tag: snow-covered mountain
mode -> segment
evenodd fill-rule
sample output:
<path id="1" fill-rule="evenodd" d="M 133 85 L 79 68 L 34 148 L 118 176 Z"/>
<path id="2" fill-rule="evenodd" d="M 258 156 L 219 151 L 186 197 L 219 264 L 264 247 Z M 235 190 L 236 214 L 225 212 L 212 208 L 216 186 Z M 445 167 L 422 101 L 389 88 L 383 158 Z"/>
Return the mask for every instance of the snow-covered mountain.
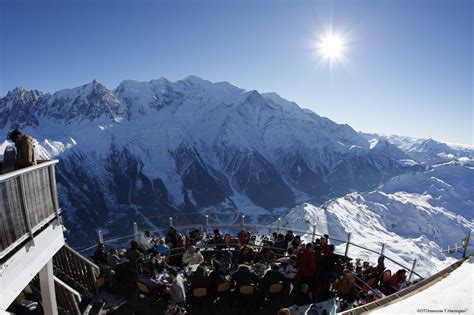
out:
<path id="1" fill-rule="evenodd" d="M 425 139 L 408 137 L 393 135 L 388 136 L 384 135 L 364 133 L 359 133 L 370 142 L 379 141 L 387 141 L 396 146 L 412 159 L 420 163 L 427 165 L 431 165 L 456 160 L 469 161 L 467 160 L 474 161 L 474 147 L 468 145 L 452 144 L 443 143 L 432 139 Z"/>
<path id="2" fill-rule="evenodd" d="M 374 191 L 363 193 L 351 193 L 343 197 L 329 201 L 319 207 L 306 203 L 291 210 L 282 220 L 282 225 L 308 232 L 305 238 L 311 238 L 312 227 L 315 223 L 320 234 L 328 233 L 332 237 L 342 240 L 347 240 L 347 233 L 351 231 L 351 241 L 374 250 L 381 250 L 382 243 L 386 243 L 385 254 L 393 258 L 397 258 L 409 268 L 416 257 L 418 264 L 417 270 L 422 272 L 422 276 L 427 276 L 453 262 L 454 258 L 448 257 L 441 251 L 449 246 L 459 245 L 468 232 L 474 230 L 474 166 L 457 162 L 448 162 L 431 168 L 427 171 L 414 174 L 406 174 L 395 177 Z M 355 258 L 360 257 L 376 263 L 377 254 L 352 246 L 348 255 Z M 344 253 L 345 244 L 336 243 L 340 252 Z M 392 265 L 392 270 L 399 267 Z"/>
<path id="3" fill-rule="evenodd" d="M 124 81 L 113 91 L 95 81 L 77 88 L 62 90 L 52 94 L 16 88 L 0 100 L 0 132 L 7 133 L 12 127 L 19 127 L 38 141 L 36 148 L 39 157 L 60 159 L 57 172 L 58 187 L 67 225 L 71 231 L 68 242 L 78 245 L 95 238 L 97 229 L 106 227 L 105 236 L 124 234 L 124 227 L 130 228 L 134 220 L 153 228 L 163 222 L 150 218 L 162 213 L 205 211 L 232 211 L 250 214 L 281 213 L 301 202 L 312 200 L 324 200 L 353 191 L 368 191 L 396 175 L 419 171 L 424 168 L 395 146 L 386 141 L 369 142 L 347 125 L 338 124 L 313 112 L 305 110 L 273 93 L 262 94 L 254 90 L 246 91 L 226 82 L 215 83 L 191 76 L 173 83 L 164 78 L 147 82 Z"/>

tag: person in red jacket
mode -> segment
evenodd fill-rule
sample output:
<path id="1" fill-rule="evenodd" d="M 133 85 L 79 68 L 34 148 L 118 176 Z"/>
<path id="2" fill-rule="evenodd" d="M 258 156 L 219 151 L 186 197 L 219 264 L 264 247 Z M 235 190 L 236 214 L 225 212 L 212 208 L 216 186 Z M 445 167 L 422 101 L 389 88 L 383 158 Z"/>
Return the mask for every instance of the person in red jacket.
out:
<path id="1" fill-rule="evenodd" d="M 310 283 L 315 274 L 316 268 L 316 257 L 314 253 L 313 244 L 308 242 L 303 250 L 300 251 L 297 255 L 297 259 L 296 264 L 298 271 L 298 275 L 301 282 Z"/>
<path id="2" fill-rule="evenodd" d="M 406 280 L 406 270 L 402 269 L 400 269 L 391 277 L 390 281 L 390 285 L 393 289 L 397 290 L 401 288 L 400 287 Z"/>

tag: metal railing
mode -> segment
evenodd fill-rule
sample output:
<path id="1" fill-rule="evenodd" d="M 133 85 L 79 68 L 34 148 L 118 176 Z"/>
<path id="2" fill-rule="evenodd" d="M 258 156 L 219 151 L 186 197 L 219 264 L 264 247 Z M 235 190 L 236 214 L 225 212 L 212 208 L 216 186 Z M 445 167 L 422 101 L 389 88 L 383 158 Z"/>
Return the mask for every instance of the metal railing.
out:
<path id="1" fill-rule="evenodd" d="M 54 220 L 60 221 L 60 210 L 58 205 L 58 201 L 54 166 L 59 161 L 55 160 L 49 161 L 39 161 L 38 165 L 25 168 L 8 173 L 4 175 L 0 175 L 0 259 L 4 259 L 7 255 L 15 250 L 24 240 L 31 239 L 34 243 L 34 234 L 43 227 Z"/>
<path id="2" fill-rule="evenodd" d="M 269 225 L 252 223 L 252 221 L 256 221 L 254 216 L 238 215 L 235 213 L 210 213 L 206 214 L 196 213 L 176 214 L 165 214 L 158 216 L 163 225 L 172 226 L 179 231 L 184 233 L 194 228 L 198 229 L 203 233 L 207 233 L 213 228 L 225 229 L 230 232 L 244 230 L 259 233 L 271 234 L 272 232 L 283 233 L 288 229 L 301 236 L 305 236 L 313 242 L 319 237 L 324 236 L 317 230 L 317 223 L 307 230 L 299 230 L 283 224 L 281 219 L 277 218 L 274 223 Z M 351 233 L 348 233 L 345 239 L 329 236 L 330 243 L 344 245 L 344 251 L 339 250 L 340 255 L 348 256 L 350 247 L 353 246 L 378 255 L 383 255 L 385 259 L 402 268 L 409 271 L 409 281 L 415 276 L 422 280 L 424 277 L 415 271 L 417 262 L 416 258 L 409 266 L 385 254 L 385 243 L 381 243 L 379 248 L 371 248 L 351 241 Z M 98 242 L 115 246 L 122 246 L 132 240 L 139 240 L 140 236 L 140 231 L 137 223 L 133 222 L 133 233 L 125 235 L 113 237 L 106 239 L 101 229 L 98 229 Z M 210 222 L 210 217 L 219 215 L 230 215 L 236 219 L 232 223 L 226 224 L 221 221 L 215 222 Z M 145 228 L 141 230 L 147 230 L 156 235 L 165 235 L 168 228 L 153 229 Z M 97 243 L 78 250 L 79 253 L 84 253 L 90 251 L 96 247 Z M 190 218 L 194 214 L 199 218 Z M 181 217 L 185 220 L 176 220 Z M 177 221 L 185 224 L 176 224 Z"/>

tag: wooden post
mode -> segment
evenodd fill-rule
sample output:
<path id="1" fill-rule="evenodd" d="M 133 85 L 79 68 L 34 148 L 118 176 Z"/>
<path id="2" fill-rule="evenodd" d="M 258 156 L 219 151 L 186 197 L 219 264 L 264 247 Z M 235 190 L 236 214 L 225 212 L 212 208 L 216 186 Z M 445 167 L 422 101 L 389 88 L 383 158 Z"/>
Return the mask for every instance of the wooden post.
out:
<path id="1" fill-rule="evenodd" d="M 313 244 L 315 242 L 316 230 L 316 226 L 318 225 L 314 224 L 313 224 L 312 239 Z"/>
<path id="2" fill-rule="evenodd" d="M 412 268 L 411 268 L 408 280 L 408 282 L 410 282 L 415 268 L 417 260 L 415 259 L 413 263 Z"/>
<path id="3" fill-rule="evenodd" d="M 346 244 L 345 255 L 343 256 L 347 257 L 350 244 L 351 233 L 349 232 L 347 236 L 347 242 Z"/>

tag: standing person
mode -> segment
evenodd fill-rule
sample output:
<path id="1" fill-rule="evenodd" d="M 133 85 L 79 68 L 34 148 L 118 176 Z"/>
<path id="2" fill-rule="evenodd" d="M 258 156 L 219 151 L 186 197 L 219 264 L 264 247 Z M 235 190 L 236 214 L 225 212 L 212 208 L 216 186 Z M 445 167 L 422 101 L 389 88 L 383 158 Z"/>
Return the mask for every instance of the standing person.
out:
<path id="1" fill-rule="evenodd" d="M 37 165 L 36 160 L 34 152 L 33 138 L 27 135 L 23 135 L 19 129 L 13 129 L 8 135 L 8 139 L 15 143 L 17 154 L 15 164 L 15 169 L 19 169 L 30 166 Z"/>
<path id="2" fill-rule="evenodd" d="M 301 282 L 307 283 L 309 285 L 312 281 L 313 278 L 316 271 L 316 256 L 314 255 L 313 244 L 311 243 L 307 243 L 304 249 L 297 254 L 297 259 L 296 263 L 298 271 L 298 275 Z"/>

